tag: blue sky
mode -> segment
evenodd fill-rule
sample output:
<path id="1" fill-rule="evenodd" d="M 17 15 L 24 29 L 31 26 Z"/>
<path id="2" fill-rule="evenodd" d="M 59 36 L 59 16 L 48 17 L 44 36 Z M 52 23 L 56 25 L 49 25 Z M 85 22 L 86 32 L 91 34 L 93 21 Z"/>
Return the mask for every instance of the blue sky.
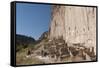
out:
<path id="1" fill-rule="evenodd" d="M 16 33 L 19 34 L 34 37 L 32 38 L 38 39 L 41 35 L 42 33 L 48 30 L 50 24 L 51 14 L 51 6 L 50 5 L 40 4 L 36 4 L 22 3 L 17 3 L 16 6 Z"/>

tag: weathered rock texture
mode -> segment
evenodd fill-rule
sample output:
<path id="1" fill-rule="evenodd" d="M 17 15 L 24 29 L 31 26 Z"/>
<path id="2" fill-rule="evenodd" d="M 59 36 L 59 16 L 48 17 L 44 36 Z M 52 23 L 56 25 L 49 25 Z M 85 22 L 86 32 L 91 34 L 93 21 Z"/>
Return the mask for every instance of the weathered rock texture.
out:
<path id="1" fill-rule="evenodd" d="M 75 44 L 80 43 L 84 43 L 84 46 L 88 47 L 91 48 L 89 47 L 94 47 L 95 52 L 96 54 L 96 8 L 94 7 L 82 7 L 76 6 L 78 7 L 74 6 L 63 6 L 55 5 L 57 6 L 53 6 L 52 11 L 52 18 L 50 27 L 49 32 L 49 38 L 50 40 L 62 38 L 64 39 L 66 43 L 71 43 Z"/>

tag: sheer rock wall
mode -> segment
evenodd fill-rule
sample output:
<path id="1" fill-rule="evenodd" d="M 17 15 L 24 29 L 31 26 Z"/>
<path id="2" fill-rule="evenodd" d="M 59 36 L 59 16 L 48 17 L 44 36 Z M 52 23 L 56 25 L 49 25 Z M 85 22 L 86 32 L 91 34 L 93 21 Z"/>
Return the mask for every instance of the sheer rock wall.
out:
<path id="1" fill-rule="evenodd" d="M 96 8 L 94 7 L 86 7 L 70 6 L 63 6 L 55 5 L 57 6 L 52 6 L 52 16 L 51 23 L 49 31 L 49 38 L 50 40 L 62 38 L 64 39 L 66 43 L 75 43 L 73 44 L 81 43 L 85 43 L 84 46 L 89 47 L 94 47 L 95 49 L 95 53 L 96 51 Z"/>

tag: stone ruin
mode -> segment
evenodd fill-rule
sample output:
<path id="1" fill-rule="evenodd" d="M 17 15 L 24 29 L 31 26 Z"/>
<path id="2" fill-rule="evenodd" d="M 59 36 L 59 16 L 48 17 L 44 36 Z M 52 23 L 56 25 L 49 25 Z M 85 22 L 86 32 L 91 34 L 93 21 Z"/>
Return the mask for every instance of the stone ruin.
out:
<path id="1" fill-rule="evenodd" d="M 94 52 L 94 47 L 90 48 L 85 47 L 84 44 L 85 43 L 79 43 L 75 44 L 71 43 L 64 43 L 66 42 L 62 39 L 55 39 L 51 41 L 49 41 L 45 44 L 43 44 L 41 50 L 38 50 L 37 54 L 43 57 L 47 57 L 47 56 L 52 59 L 54 59 L 55 62 L 68 62 L 70 59 L 70 62 L 83 61 L 92 61 L 96 60 L 96 56 Z M 80 59 L 78 61 L 78 58 L 82 58 Z M 76 56 L 77 59 L 75 59 Z M 65 60 L 66 59 L 68 60 Z"/>

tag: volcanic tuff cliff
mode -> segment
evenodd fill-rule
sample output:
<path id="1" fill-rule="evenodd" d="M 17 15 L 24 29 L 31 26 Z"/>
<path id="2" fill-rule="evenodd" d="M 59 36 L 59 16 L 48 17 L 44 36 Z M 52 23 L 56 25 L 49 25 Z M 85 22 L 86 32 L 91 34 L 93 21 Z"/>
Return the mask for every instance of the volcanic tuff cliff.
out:
<path id="1" fill-rule="evenodd" d="M 85 7 L 67 6 L 55 5 L 57 6 L 53 6 L 52 11 L 52 16 L 51 23 L 49 31 L 49 38 L 50 40 L 62 38 L 61 37 L 65 40 L 66 43 L 71 43 L 75 44 L 80 43 L 84 43 L 84 46 L 89 47 L 94 47 L 95 49 L 95 53 L 96 51 L 96 8 L 94 7 Z"/>

